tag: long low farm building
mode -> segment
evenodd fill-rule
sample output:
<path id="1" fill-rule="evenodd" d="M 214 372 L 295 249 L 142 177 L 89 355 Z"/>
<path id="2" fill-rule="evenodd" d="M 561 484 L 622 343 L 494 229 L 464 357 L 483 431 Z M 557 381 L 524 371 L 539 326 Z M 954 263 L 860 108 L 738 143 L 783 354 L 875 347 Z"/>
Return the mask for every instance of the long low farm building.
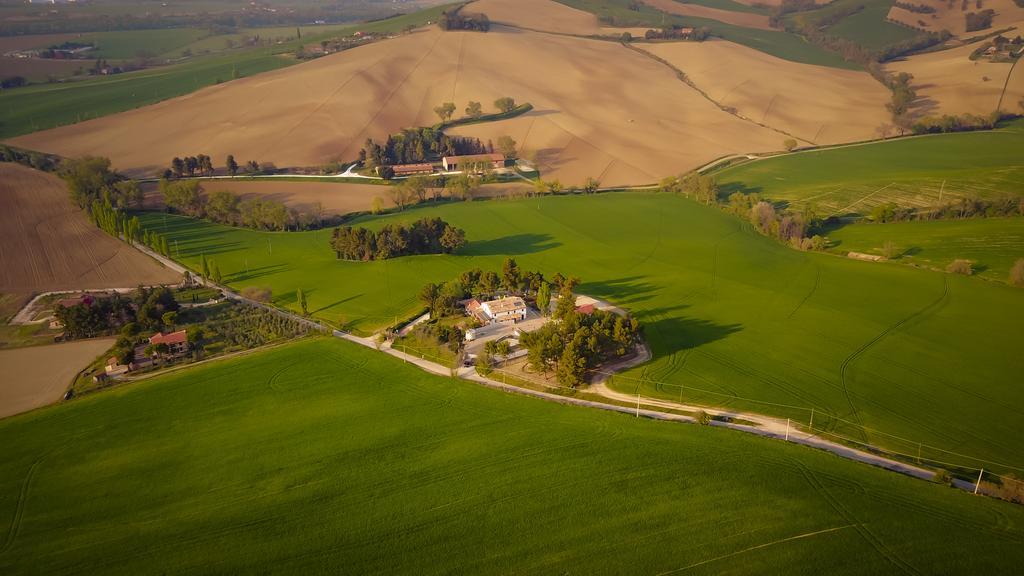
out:
<path id="1" fill-rule="evenodd" d="M 456 156 L 446 156 L 442 158 L 442 165 L 446 171 L 451 171 L 486 168 L 493 169 L 501 168 L 505 167 L 506 158 L 501 154 L 495 153 L 491 154 L 483 154 Z"/>

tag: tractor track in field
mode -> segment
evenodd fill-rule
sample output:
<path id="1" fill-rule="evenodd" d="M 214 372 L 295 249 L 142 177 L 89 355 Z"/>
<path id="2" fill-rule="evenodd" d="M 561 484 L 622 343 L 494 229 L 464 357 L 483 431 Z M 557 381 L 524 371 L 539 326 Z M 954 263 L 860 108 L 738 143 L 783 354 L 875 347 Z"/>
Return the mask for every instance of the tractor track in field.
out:
<path id="1" fill-rule="evenodd" d="M 814 283 L 811 289 L 801 300 L 798 304 L 787 316 L 787 320 L 792 318 L 816 292 L 820 283 L 820 277 L 821 271 L 819 266 L 815 263 L 815 276 Z"/>
<path id="2" fill-rule="evenodd" d="M 890 549 L 835 496 L 828 489 L 814 473 L 802 463 L 798 462 L 798 466 L 808 483 L 828 504 L 831 508 L 852 525 L 865 542 L 878 552 L 887 561 L 904 573 L 913 575 L 922 576 L 921 572 Z"/>
<path id="3" fill-rule="evenodd" d="M 863 423 L 853 401 L 850 391 L 849 372 L 850 366 L 855 363 L 870 349 L 894 331 L 911 321 L 928 315 L 944 304 L 948 296 L 948 280 L 944 275 L 943 280 L 943 291 L 939 298 L 913 313 L 905 317 L 889 327 L 857 349 L 844 360 L 840 368 L 840 373 L 843 390 L 853 416 L 859 425 L 863 427 Z"/>
<path id="4" fill-rule="evenodd" d="M 10 550 L 20 530 L 24 513 L 26 502 L 30 494 L 31 485 L 39 465 L 43 462 L 45 456 L 38 459 L 30 466 L 17 499 L 15 508 L 15 512 L 3 544 L 0 548 L 0 555 L 4 554 Z"/>

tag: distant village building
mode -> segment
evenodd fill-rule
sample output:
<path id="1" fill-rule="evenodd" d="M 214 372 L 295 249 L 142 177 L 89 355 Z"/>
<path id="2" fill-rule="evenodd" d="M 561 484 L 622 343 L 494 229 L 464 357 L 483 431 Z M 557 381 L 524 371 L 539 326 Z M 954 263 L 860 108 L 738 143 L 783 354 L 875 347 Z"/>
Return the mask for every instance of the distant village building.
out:
<path id="1" fill-rule="evenodd" d="M 446 171 L 451 171 L 464 170 L 471 167 L 483 166 L 495 169 L 504 167 L 506 159 L 502 154 L 494 153 L 492 154 L 483 154 L 456 156 L 446 156 L 442 158 L 442 165 Z"/>
<path id="2" fill-rule="evenodd" d="M 149 338 L 150 344 L 154 346 L 165 344 L 168 348 L 168 354 L 174 356 L 184 354 L 188 352 L 188 343 L 186 330 L 179 330 L 179 331 L 167 334 L 158 333 Z"/>

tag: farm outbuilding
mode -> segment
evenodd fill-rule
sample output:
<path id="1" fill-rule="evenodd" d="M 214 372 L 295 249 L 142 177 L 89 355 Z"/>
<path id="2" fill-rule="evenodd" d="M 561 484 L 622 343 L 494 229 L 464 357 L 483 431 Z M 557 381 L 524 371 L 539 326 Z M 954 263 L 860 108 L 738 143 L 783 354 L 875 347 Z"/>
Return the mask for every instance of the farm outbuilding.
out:
<path id="1" fill-rule="evenodd" d="M 494 154 L 485 154 L 454 156 L 445 156 L 442 160 L 442 165 L 446 171 L 464 170 L 468 167 L 477 167 L 482 166 L 494 169 L 504 167 L 506 159 L 502 154 L 492 153 Z"/>

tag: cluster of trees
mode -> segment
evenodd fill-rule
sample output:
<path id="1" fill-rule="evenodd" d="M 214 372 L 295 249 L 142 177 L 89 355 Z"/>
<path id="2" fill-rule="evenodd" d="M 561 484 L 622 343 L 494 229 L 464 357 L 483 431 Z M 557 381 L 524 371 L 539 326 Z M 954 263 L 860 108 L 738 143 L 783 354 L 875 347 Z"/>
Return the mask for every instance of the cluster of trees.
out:
<path id="1" fill-rule="evenodd" d="M 916 92 L 911 85 L 914 76 L 906 72 L 902 72 L 896 75 L 888 75 L 884 76 L 884 84 L 891 90 L 891 101 L 886 106 L 887 110 L 891 113 L 894 123 L 901 128 L 905 130 L 909 122 L 909 107 L 917 97 Z"/>
<path id="2" fill-rule="evenodd" d="M 5 89 L 11 89 L 21 87 L 27 85 L 27 80 L 23 76 L 17 75 L 13 75 L 0 79 L 0 88 Z"/>
<path id="3" fill-rule="evenodd" d="M 539 310 L 546 313 L 550 305 L 552 287 L 559 291 L 572 291 L 579 282 L 578 278 L 567 278 L 561 274 L 556 274 L 549 282 L 540 271 L 529 271 L 521 269 L 513 258 L 507 258 L 504 262 L 500 273 L 493 271 L 484 271 L 478 268 L 465 271 L 457 278 L 440 284 L 428 283 L 423 287 L 418 295 L 419 300 L 435 319 L 454 314 L 458 311 L 458 302 L 468 297 L 489 298 L 498 294 L 514 294 L 533 301 Z"/>
<path id="4" fill-rule="evenodd" d="M 985 130 L 994 128 L 1003 115 L 999 111 L 995 111 L 986 116 L 982 116 L 968 113 L 961 115 L 943 115 L 938 117 L 930 116 L 919 119 L 912 124 L 911 129 L 915 134 L 960 132 L 966 131 Z"/>
<path id="5" fill-rule="evenodd" d="M 705 27 L 688 28 L 678 24 L 657 29 L 648 29 L 645 33 L 644 37 L 648 40 L 661 39 L 687 39 L 701 42 L 710 37 L 710 30 Z M 631 35 L 627 40 L 631 40 Z"/>
<path id="6" fill-rule="evenodd" d="M 553 370 L 560 385 L 576 388 L 585 382 L 587 372 L 614 358 L 621 358 L 633 350 L 640 337 L 641 327 L 634 319 L 596 310 L 589 314 L 581 314 L 575 310 L 575 297 L 571 289 L 563 288 L 560 292 L 553 316 L 556 321 L 548 323 L 538 330 L 523 334 L 521 342 L 528 350 L 528 361 L 535 370 L 547 373 Z"/>
<path id="7" fill-rule="evenodd" d="M 906 2 L 896 1 L 893 6 L 915 13 L 924 14 L 932 14 L 936 12 L 936 9 L 927 5 L 915 4 Z"/>
<path id="8" fill-rule="evenodd" d="M 94 200 L 88 211 L 89 217 L 96 226 L 115 238 L 123 238 L 130 244 L 143 240 L 143 233 L 140 222 L 137 216 L 129 217 L 126 212 L 113 206 L 106 200 Z"/>
<path id="9" fill-rule="evenodd" d="M 987 29 L 991 27 L 995 11 L 991 9 L 986 9 L 978 12 L 971 12 L 966 14 L 965 17 L 966 31 L 969 32 L 977 31 Z"/>
<path id="10" fill-rule="evenodd" d="M 465 245 L 465 232 L 461 229 L 453 227 L 439 218 L 428 219 L 424 218 L 407 226 L 400 224 L 387 224 L 377 232 L 364 228 L 341 227 L 334 229 L 330 243 L 339 259 L 358 261 L 380 260 L 402 256 L 413 255 L 452 253 Z"/>
<path id="11" fill-rule="evenodd" d="M 759 194 L 747 194 L 736 192 L 729 196 L 726 210 L 742 218 L 746 217 L 759 232 L 767 236 L 776 238 L 800 250 L 822 250 L 828 246 L 825 238 L 816 234 L 811 235 L 812 231 L 820 228 L 822 223 L 809 209 L 801 214 L 786 210 L 778 210 L 775 205 L 762 199 Z"/>
<path id="12" fill-rule="evenodd" d="M 170 210 L 196 218 L 203 218 L 219 223 L 259 230 L 278 231 L 292 229 L 314 229 L 322 226 L 325 221 L 322 207 L 319 203 L 314 205 L 311 211 L 301 211 L 297 209 L 290 209 L 280 202 L 270 199 L 256 197 L 244 200 L 230 191 L 215 191 L 206 196 L 202 186 L 197 180 L 182 180 L 178 181 L 160 180 L 159 189 L 164 202 Z"/>
<path id="13" fill-rule="evenodd" d="M 715 177 L 708 175 L 703 175 L 696 172 L 691 172 L 683 175 L 663 178 L 660 184 L 660 189 L 665 192 L 683 194 L 705 204 L 717 203 L 719 186 Z"/>
<path id="14" fill-rule="evenodd" d="M 24 151 L 4 145 L 0 144 L 0 162 L 9 162 L 21 164 L 39 170 L 49 172 L 56 170 L 59 164 L 59 159 L 42 153 Z"/>
<path id="15" fill-rule="evenodd" d="M 491 116 L 499 116 L 509 114 L 518 110 L 520 113 L 533 107 L 527 104 L 521 106 L 517 106 L 514 99 L 510 97 L 503 97 L 494 101 L 494 105 L 498 110 L 497 114 Z M 441 121 L 442 125 L 451 122 L 453 116 L 457 108 L 454 102 L 445 102 L 434 108 L 434 111 Z M 481 103 L 477 101 L 469 101 L 464 111 L 465 115 L 463 120 L 478 120 L 484 116 L 483 108 Z"/>
<path id="16" fill-rule="evenodd" d="M 161 330 L 167 326 L 166 320 L 173 320 L 173 316 L 165 316 L 169 312 L 177 312 L 179 306 L 170 289 L 165 287 L 149 288 L 140 286 L 137 290 L 127 297 L 117 293 L 107 297 L 96 298 L 89 304 L 83 303 L 68 307 L 57 305 L 54 310 L 54 317 L 63 324 L 65 337 L 69 339 L 89 338 L 109 334 L 128 324 L 134 324 L 136 333 L 139 329 L 153 331 Z"/>
<path id="17" fill-rule="evenodd" d="M 358 162 L 368 167 L 374 167 L 401 164 L 421 163 L 443 156 L 488 153 L 489 150 L 493 151 L 493 146 L 485 147 L 479 139 L 466 137 L 454 137 L 446 135 L 440 130 L 430 127 L 403 130 L 400 134 L 389 135 L 387 141 L 382 145 L 368 139 L 359 153 Z"/>
<path id="18" fill-rule="evenodd" d="M 869 215 L 870 220 L 880 223 L 918 220 L 959 219 L 991 217 L 1024 216 L 1024 199 L 1008 196 L 994 199 L 964 198 L 936 207 L 918 209 L 900 206 L 892 202 L 878 205 L 872 209 Z"/>
<path id="19" fill-rule="evenodd" d="M 191 177 L 195 177 L 197 174 L 202 176 L 211 175 L 215 172 L 210 157 L 204 154 L 200 154 L 196 156 L 189 156 L 184 158 L 176 157 L 171 160 L 170 171 L 174 178 Z"/>
<path id="20" fill-rule="evenodd" d="M 87 156 L 81 158 L 66 160 L 62 162 L 58 172 L 59 176 L 67 183 L 72 200 L 82 208 L 87 208 L 96 200 L 108 199 L 111 191 L 116 183 L 123 179 L 110 168 L 111 162 L 108 158 Z"/>
<path id="21" fill-rule="evenodd" d="M 447 12 L 443 12 L 438 22 L 439 27 L 443 30 L 467 30 L 485 32 L 489 31 L 490 27 L 490 20 L 486 14 L 463 14 L 460 12 L 456 11 L 451 13 Z"/>

